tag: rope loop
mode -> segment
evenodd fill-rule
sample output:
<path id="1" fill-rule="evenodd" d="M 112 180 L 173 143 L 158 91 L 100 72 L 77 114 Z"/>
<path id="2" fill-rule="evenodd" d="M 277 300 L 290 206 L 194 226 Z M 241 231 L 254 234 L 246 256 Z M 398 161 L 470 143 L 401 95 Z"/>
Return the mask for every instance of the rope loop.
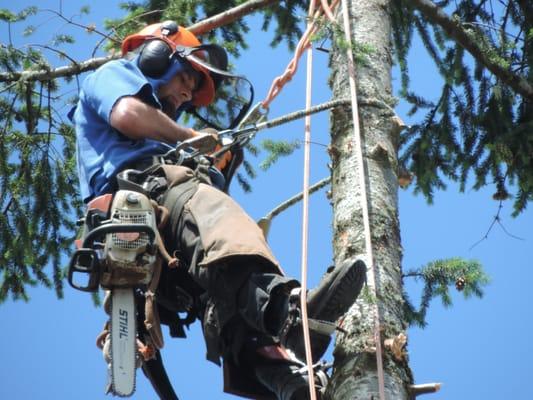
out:
<path id="1" fill-rule="evenodd" d="M 262 103 L 263 108 L 267 109 L 283 88 L 293 77 L 297 71 L 299 61 L 304 51 L 308 49 L 311 45 L 311 37 L 319 28 L 316 23 L 316 21 L 320 16 L 325 15 L 329 20 L 334 21 L 333 11 L 335 10 L 340 0 L 333 0 L 331 4 L 328 4 L 328 0 L 320 0 L 320 6 L 315 6 L 313 0 L 311 3 L 309 14 L 310 19 L 306 29 L 298 43 L 293 57 L 286 68 L 283 74 L 274 79 L 270 88 L 265 98 L 261 103 Z"/>

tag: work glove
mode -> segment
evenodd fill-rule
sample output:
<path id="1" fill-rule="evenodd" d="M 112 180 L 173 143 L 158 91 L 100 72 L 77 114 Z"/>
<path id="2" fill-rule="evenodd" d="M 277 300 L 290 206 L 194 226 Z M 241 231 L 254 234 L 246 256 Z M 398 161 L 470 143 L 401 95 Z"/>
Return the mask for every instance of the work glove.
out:
<path id="1" fill-rule="evenodd" d="M 210 154 L 214 152 L 218 144 L 218 135 L 216 130 L 212 129 L 207 129 L 200 131 L 196 131 L 191 129 L 192 134 L 192 138 L 188 140 L 191 146 L 197 149 L 202 154 Z"/>
<path id="2" fill-rule="evenodd" d="M 195 138 L 193 146 L 199 150 L 204 154 L 208 154 L 209 155 L 214 153 L 221 149 L 222 147 L 218 140 L 218 133 L 215 129 L 211 128 L 206 128 L 201 131 L 194 131 L 193 137 Z M 214 166 L 221 171 L 228 165 L 232 158 L 232 155 L 230 151 L 226 151 L 214 160 Z M 203 140 L 204 136 L 205 138 L 206 146 L 201 148 L 196 145 L 196 138 L 199 138 L 202 137 L 201 142 L 205 141 Z M 206 138 L 209 137 L 214 138 L 215 142 L 213 147 L 207 148 L 207 142 L 212 139 Z M 201 146 L 204 143 L 200 143 Z M 208 144 L 211 145 L 211 143 Z M 205 151 L 202 150 L 205 149 Z"/>

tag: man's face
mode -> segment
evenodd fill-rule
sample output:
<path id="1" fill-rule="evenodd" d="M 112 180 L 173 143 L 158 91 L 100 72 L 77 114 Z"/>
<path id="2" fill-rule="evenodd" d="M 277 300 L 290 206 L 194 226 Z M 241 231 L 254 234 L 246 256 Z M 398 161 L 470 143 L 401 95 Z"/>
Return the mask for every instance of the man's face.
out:
<path id="1" fill-rule="evenodd" d="M 174 76 L 170 81 L 163 85 L 161 85 L 158 91 L 158 97 L 163 107 L 163 112 L 173 119 L 175 118 L 178 108 L 186 102 L 191 101 L 196 85 L 196 79 L 191 73 L 183 72 Z"/>

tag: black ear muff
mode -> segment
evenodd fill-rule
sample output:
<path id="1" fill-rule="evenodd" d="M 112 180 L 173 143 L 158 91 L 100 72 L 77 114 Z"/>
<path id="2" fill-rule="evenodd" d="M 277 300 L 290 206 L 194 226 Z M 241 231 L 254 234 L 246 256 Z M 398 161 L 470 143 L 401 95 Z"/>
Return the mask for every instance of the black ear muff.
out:
<path id="1" fill-rule="evenodd" d="M 141 50 L 138 61 L 138 66 L 143 74 L 151 78 L 161 78 L 170 66 L 170 59 L 173 51 L 169 45 L 164 41 L 157 38 L 146 43 Z"/>

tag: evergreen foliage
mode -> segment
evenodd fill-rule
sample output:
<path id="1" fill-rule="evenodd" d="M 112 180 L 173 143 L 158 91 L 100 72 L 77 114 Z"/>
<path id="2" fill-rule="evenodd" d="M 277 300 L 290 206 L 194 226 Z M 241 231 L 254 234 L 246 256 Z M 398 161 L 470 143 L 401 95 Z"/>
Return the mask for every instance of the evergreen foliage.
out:
<path id="1" fill-rule="evenodd" d="M 34 286 L 38 284 L 55 288 L 58 298 L 62 296 L 63 281 L 62 254 L 69 250 L 75 230 L 74 218 L 79 205 L 74 157 L 74 145 L 75 137 L 73 129 L 57 111 L 54 104 L 57 100 L 58 85 L 55 81 L 35 82 L 21 81 L 2 85 L 0 101 L 0 266 L 2 273 L 0 283 L 0 303 L 10 295 L 15 299 L 27 300 L 26 285 Z M 38 48 L 17 49 L 9 44 L 0 48 L 0 67 L 2 71 L 36 68 L 48 68 L 49 63 Z M 0 11 L 0 18 L 7 22 L 23 21 L 26 17 L 36 12 L 32 7 L 15 15 L 5 10 Z M 72 39 L 65 35 L 58 35 L 50 46 L 68 42 Z"/>
<path id="2" fill-rule="evenodd" d="M 469 261 L 458 258 L 439 260 L 431 262 L 417 270 L 410 270 L 403 275 L 404 278 L 409 277 L 423 280 L 424 285 L 422 291 L 419 308 L 417 308 L 412 304 L 406 292 L 404 290 L 404 310 L 407 322 L 411 325 L 415 325 L 424 328 L 427 324 L 426 319 L 427 311 L 432 300 L 439 297 L 446 308 L 452 306 L 452 297 L 448 287 L 453 286 L 467 298 L 474 296 L 481 298 L 483 295 L 482 287 L 489 283 L 489 278 L 483 271 L 481 265 L 476 261 Z"/>
<path id="3" fill-rule="evenodd" d="M 261 161 L 260 168 L 266 171 L 275 163 L 279 160 L 280 157 L 287 156 L 291 155 L 296 149 L 300 148 L 300 142 L 297 140 L 292 142 L 282 141 L 276 141 L 268 139 L 262 141 L 262 147 L 268 152 L 267 157 L 262 163 Z"/>
<path id="4" fill-rule="evenodd" d="M 477 59 L 472 58 L 457 42 L 448 36 L 441 25 L 437 25 L 429 14 L 421 12 L 417 6 L 426 0 L 395 0 L 392 16 L 395 56 L 401 72 L 401 97 L 411 105 L 410 115 L 419 117 L 421 121 L 412 125 L 401 137 L 401 163 L 416 176 L 416 191 L 422 192 L 431 202 L 435 189 L 445 189 L 444 178 L 459 182 L 463 191 L 470 179 L 474 178 L 473 188 L 478 189 L 488 184 L 494 184 L 497 188 L 494 198 L 499 201 L 510 197 L 510 187 L 517 188 L 514 197 L 514 216 L 518 215 L 533 198 L 533 98 L 516 93 Z M 533 4 L 527 0 L 501 2 L 489 0 L 465 0 L 456 2 L 444 0 L 437 3 L 466 34 L 475 43 L 482 49 L 484 57 L 533 85 L 533 42 L 530 32 L 533 25 Z M 441 93 L 416 93 L 411 90 L 407 56 L 416 33 L 420 38 L 442 79 Z"/>
<path id="5" fill-rule="evenodd" d="M 401 162 L 416 176 L 416 188 L 431 200 L 434 190 L 445 187 L 443 178 L 459 181 L 463 190 L 472 176 L 475 189 L 494 182 L 497 189 L 495 196 L 499 201 L 508 197 L 511 187 L 517 188 L 514 200 L 516 215 L 525 208 L 533 195 L 533 100 L 515 92 L 481 62 L 471 57 L 444 32 L 443 28 L 420 10 L 419 3 L 427 0 L 394 0 L 393 14 L 395 55 L 401 74 L 401 97 L 411 105 L 411 114 L 420 119 L 401 138 Z M 40 81 L 12 78 L 19 71 L 47 71 L 72 63 L 67 46 L 73 44 L 73 34 L 59 30 L 53 41 L 17 48 L 10 41 L 0 44 L 0 271 L 0 302 L 9 297 L 27 299 L 26 286 L 38 284 L 54 287 L 59 297 L 62 292 L 63 265 L 75 232 L 75 221 L 81 209 L 77 188 L 74 154 L 74 133 L 66 118 L 66 112 L 75 99 L 66 99 L 64 92 L 76 91 L 80 72 L 75 70 L 64 80 L 44 78 Z M 517 0 L 502 4 L 494 0 L 442 0 L 436 4 L 456 21 L 483 49 L 488 58 L 506 67 L 513 76 L 521 77 L 533 85 L 533 6 L 529 0 Z M 69 28 L 85 30 L 93 47 L 87 46 L 87 59 L 94 57 L 104 44 L 109 51 L 116 49 L 124 37 L 149 23 L 170 19 L 186 26 L 239 4 L 245 0 L 149 0 L 124 2 L 124 19 L 105 21 L 106 34 L 92 22 L 86 25 L 55 12 Z M 301 24 L 306 18 L 308 4 L 302 0 L 289 0 L 272 4 L 261 12 L 265 31 L 274 24 L 272 46 L 284 42 L 292 48 L 301 35 Z M 411 89 L 407 56 L 415 36 L 421 39 L 443 78 L 441 93 L 416 93 Z M 246 34 L 249 30 L 246 20 L 242 19 L 214 31 L 208 38 L 224 46 L 236 57 L 247 47 Z M 44 11 L 32 7 L 19 11 L 0 9 L 0 19 L 9 29 L 19 23 L 27 36 L 40 30 L 26 19 Z M 296 143 L 272 143 L 265 145 L 269 151 L 265 165 L 294 150 Z M 255 176 L 252 165 L 247 161 L 237 179 L 245 189 L 251 188 L 247 178 Z M 335 34 L 336 26 L 328 26 L 316 40 L 342 41 L 341 36 Z M 353 45 L 364 63 L 364 55 L 373 51 L 364 44 Z M 79 6 L 82 20 L 91 12 L 89 6 Z M 424 298 L 420 310 L 412 309 L 415 316 L 425 313 Z M 248 146 L 248 153 L 256 154 L 258 149 Z"/>

